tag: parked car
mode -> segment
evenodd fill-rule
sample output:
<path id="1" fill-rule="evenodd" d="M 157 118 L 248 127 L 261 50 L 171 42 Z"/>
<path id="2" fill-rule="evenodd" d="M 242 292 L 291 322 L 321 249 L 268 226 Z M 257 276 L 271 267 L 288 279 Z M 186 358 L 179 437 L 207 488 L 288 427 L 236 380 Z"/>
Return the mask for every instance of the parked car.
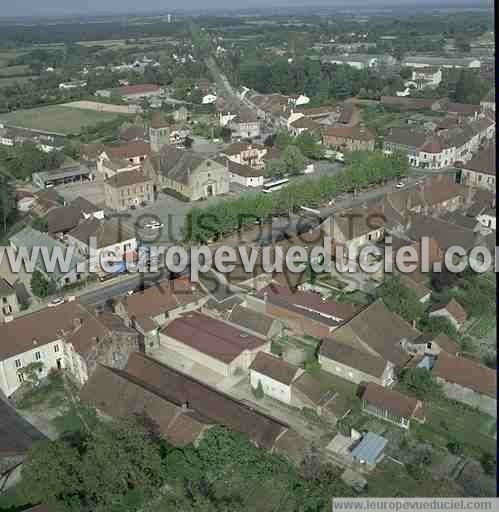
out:
<path id="1" fill-rule="evenodd" d="M 64 303 L 65 301 L 64 297 L 56 297 L 58 298 L 54 298 L 48 305 L 48 307 L 55 307 Z"/>

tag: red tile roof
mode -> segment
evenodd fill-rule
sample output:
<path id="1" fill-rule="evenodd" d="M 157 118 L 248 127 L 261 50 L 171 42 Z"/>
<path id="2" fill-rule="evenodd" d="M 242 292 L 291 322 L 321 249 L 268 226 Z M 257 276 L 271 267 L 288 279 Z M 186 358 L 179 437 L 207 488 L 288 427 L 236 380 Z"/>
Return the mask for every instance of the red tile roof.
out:
<path id="1" fill-rule="evenodd" d="M 225 363 L 230 363 L 245 350 L 253 350 L 264 345 L 266 341 L 251 335 L 221 321 L 197 312 L 192 312 L 173 321 L 162 329 L 161 333 L 183 343 L 198 351 Z"/>
<path id="2" fill-rule="evenodd" d="M 288 425 L 272 417 L 256 411 L 249 406 L 229 396 L 210 386 L 142 354 L 135 353 L 130 356 L 126 369 L 127 373 L 140 380 L 152 390 L 156 390 L 162 396 L 173 403 L 182 405 L 186 404 L 188 408 L 205 418 L 213 424 L 217 424 L 247 435 L 257 446 L 268 449 L 272 448 L 279 437 L 290 429 Z"/>
<path id="3" fill-rule="evenodd" d="M 132 142 L 128 144 L 119 146 L 106 146 L 104 149 L 105 153 L 111 158 L 132 158 L 136 157 L 149 155 L 150 151 L 150 145 L 147 143 L 138 141 L 136 142 Z"/>
<path id="4" fill-rule="evenodd" d="M 364 400 L 369 404 L 379 408 L 384 409 L 400 417 L 407 418 L 413 417 L 421 404 L 417 399 L 413 398 L 394 390 L 388 389 L 370 382 L 366 386 L 361 399 Z"/>
<path id="5" fill-rule="evenodd" d="M 266 297 L 270 302 L 284 307 L 288 306 L 292 307 L 294 311 L 303 312 L 307 310 L 317 312 L 324 315 L 342 320 L 347 320 L 352 318 L 360 309 L 360 307 L 348 304 L 339 303 L 329 300 L 322 300 L 321 296 L 316 293 L 291 290 L 289 287 L 273 284 L 257 292 L 257 295 L 260 299 Z"/>
<path id="6" fill-rule="evenodd" d="M 197 283 L 192 283 L 188 278 L 179 278 L 174 280 L 165 280 L 158 282 L 156 286 L 151 287 L 126 297 L 125 304 L 128 315 L 131 320 L 133 318 L 139 321 L 144 318 L 151 318 L 175 309 L 185 304 L 197 301 L 203 296 Z"/>
<path id="7" fill-rule="evenodd" d="M 465 322 L 467 318 L 467 314 L 463 307 L 454 299 L 452 299 L 446 304 L 436 304 L 431 307 L 431 312 L 439 311 L 443 309 L 447 310 L 449 314 L 451 314 L 453 318 L 455 318 L 457 322 L 461 323 Z"/>
<path id="8" fill-rule="evenodd" d="M 156 92 L 160 90 L 160 86 L 155 84 L 140 84 L 136 85 L 132 85 L 118 88 L 118 93 L 122 96 L 141 94 L 151 92 Z"/>
<path id="9" fill-rule="evenodd" d="M 260 374 L 267 376 L 276 381 L 289 386 L 294 379 L 299 369 L 299 368 L 291 364 L 276 356 L 263 352 L 258 352 L 249 369 Z"/>
<path id="10" fill-rule="evenodd" d="M 337 126 L 326 128 L 324 131 L 324 136 L 357 140 L 371 141 L 375 141 L 375 136 L 373 132 L 367 128 L 364 128 L 359 125 L 348 127 L 350 126 Z"/>
<path id="11" fill-rule="evenodd" d="M 432 374 L 448 382 L 454 383 L 477 392 L 491 397 L 497 399 L 497 376 L 495 371 L 467 359 L 453 356 L 441 351 L 432 369 Z"/>

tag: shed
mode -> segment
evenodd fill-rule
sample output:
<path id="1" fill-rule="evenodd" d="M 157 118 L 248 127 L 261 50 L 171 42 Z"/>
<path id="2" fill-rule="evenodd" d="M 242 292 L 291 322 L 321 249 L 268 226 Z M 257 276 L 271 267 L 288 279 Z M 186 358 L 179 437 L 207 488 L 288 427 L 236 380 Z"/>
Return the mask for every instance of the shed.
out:
<path id="1" fill-rule="evenodd" d="M 368 432 L 361 441 L 352 451 L 352 455 L 355 461 L 370 466 L 375 466 L 383 457 L 383 451 L 388 441 L 381 436 L 372 432 Z"/>

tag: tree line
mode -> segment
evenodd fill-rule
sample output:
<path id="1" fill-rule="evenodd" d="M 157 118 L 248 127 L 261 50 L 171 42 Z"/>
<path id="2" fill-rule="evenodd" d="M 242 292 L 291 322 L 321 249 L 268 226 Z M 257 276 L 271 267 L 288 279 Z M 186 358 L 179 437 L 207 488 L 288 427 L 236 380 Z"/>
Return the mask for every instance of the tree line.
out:
<path id="1" fill-rule="evenodd" d="M 218 202 L 205 208 L 194 207 L 188 213 L 184 229 L 185 240 L 204 243 L 240 229 L 244 226 L 269 217 L 274 214 L 288 212 L 301 206 L 317 207 L 346 192 L 354 192 L 373 184 L 377 184 L 406 175 L 408 171 L 407 156 L 397 153 L 387 157 L 380 152 L 357 152 L 351 154 L 351 161 L 343 171 L 337 175 L 299 180 L 272 194 L 258 193 L 247 193 L 237 198 Z"/>
<path id="2" fill-rule="evenodd" d="M 353 492 L 339 479 L 342 470 L 320 461 L 317 451 L 309 450 L 299 468 L 282 457 L 257 448 L 244 436 L 219 427 L 210 428 L 196 448 L 191 445 L 181 448 L 175 448 L 161 438 L 158 427 L 145 413 L 104 423 L 98 420 L 95 414 L 80 408 L 77 412 L 83 427 L 56 440 L 34 444 L 23 465 L 19 494 L 30 503 L 45 503 L 52 510 L 62 512 L 128 512 L 162 510 L 188 510 L 194 512 L 242 512 L 248 510 L 295 510 L 318 512 L 328 508 L 332 496 L 348 496 Z"/>

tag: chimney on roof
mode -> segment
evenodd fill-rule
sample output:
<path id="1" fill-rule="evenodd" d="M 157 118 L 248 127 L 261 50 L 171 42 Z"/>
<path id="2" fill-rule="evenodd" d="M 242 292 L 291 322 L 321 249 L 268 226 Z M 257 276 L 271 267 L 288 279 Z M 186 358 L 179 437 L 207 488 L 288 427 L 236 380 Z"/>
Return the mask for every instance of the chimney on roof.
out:
<path id="1" fill-rule="evenodd" d="M 73 320 L 73 327 L 76 329 L 82 326 L 82 320 L 80 318 L 76 317 Z"/>
<path id="2" fill-rule="evenodd" d="M 182 403 L 182 409 L 184 410 L 188 410 L 189 408 L 189 403 L 187 400 Z"/>

